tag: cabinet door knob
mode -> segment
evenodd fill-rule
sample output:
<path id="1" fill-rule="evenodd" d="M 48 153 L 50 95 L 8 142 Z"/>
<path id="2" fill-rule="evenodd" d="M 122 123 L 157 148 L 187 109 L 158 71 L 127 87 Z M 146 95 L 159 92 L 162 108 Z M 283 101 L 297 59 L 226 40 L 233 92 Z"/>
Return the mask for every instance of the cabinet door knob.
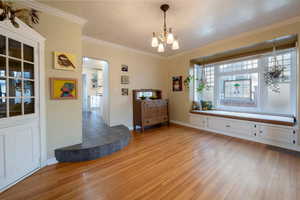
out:
<path id="1" fill-rule="evenodd" d="M 227 128 L 231 127 L 229 126 L 231 125 L 226 125 Z"/>

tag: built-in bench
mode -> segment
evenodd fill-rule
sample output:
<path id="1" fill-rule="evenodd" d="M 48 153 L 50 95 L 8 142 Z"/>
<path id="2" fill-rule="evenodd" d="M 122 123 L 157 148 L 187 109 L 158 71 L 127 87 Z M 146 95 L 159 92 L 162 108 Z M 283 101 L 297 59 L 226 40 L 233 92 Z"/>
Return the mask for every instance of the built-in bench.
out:
<path id="1" fill-rule="evenodd" d="M 235 112 L 216 110 L 210 110 L 206 111 L 192 110 L 191 113 L 204 115 L 211 116 L 221 117 L 233 119 L 243 120 L 256 122 L 273 124 L 278 125 L 290 126 L 294 126 L 296 121 L 294 117 L 290 116 L 280 116 L 263 114 Z"/>
<path id="2" fill-rule="evenodd" d="M 294 150 L 300 151 L 300 139 L 298 136 L 298 129 L 296 125 L 296 121 L 294 117 L 290 116 L 276 116 L 272 115 L 258 114 L 235 112 L 223 111 L 218 110 L 202 111 L 194 110 L 190 112 L 189 119 L 189 123 L 192 127 L 208 131 L 222 134 L 245 139 L 281 147 Z"/>

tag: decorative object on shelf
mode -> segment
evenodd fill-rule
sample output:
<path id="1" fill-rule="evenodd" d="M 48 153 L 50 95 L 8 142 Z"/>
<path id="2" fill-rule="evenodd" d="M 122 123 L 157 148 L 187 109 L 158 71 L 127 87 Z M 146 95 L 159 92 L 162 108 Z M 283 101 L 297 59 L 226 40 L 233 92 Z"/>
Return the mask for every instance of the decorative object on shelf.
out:
<path id="1" fill-rule="evenodd" d="M 193 101 L 192 104 L 192 110 L 200 110 L 200 107 L 199 102 Z"/>
<path id="2" fill-rule="evenodd" d="M 173 91 L 182 91 L 182 76 L 174 76 L 176 77 L 172 77 L 173 85 Z"/>
<path id="3" fill-rule="evenodd" d="M 9 20 L 10 20 L 11 24 L 16 28 L 19 28 L 19 24 L 16 21 L 16 17 L 18 18 L 31 27 L 32 27 L 33 24 L 38 24 L 39 22 L 38 11 L 33 9 L 28 9 L 24 8 L 18 9 L 14 8 L 14 3 L 10 1 L 6 1 L 0 0 L 0 21 Z"/>
<path id="4" fill-rule="evenodd" d="M 121 75 L 121 84 L 129 84 L 129 76 L 127 75 Z"/>
<path id="5" fill-rule="evenodd" d="M 157 48 L 158 52 L 162 53 L 163 52 L 164 52 L 167 45 L 172 45 L 172 50 L 176 50 L 180 48 L 179 47 L 178 39 L 173 35 L 172 28 L 169 28 L 168 30 L 166 23 L 166 13 L 169 8 L 169 6 L 168 4 L 164 4 L 160 6 L 160 8 L 163 12 L 164 19 L 163 32 L 159 33 L 157 33 L 153 32 L 153 35 L 151 45 L 152 47 Z"/>
<path id="6" fill-rule="evenodd" d="M 144 96 L 138 97 L 142 100 L 144 100 L 148 97 Z"/>
<path id="7" fill-rule="evenodd" d="M 77 79 L 63 78 L 50 78 L 50 87 L 51 99 L 59 100 L 72 99 L 77 99 L 77 89 L 78 91 Z"/>
<path id="8" fill-rule="evenodd" d="M 127 88 L 122 88 L 121 91 L 122 96 L 128 96 L 129 92 L 129 89 Z"/>
<path id="9" fill-rule="evenodd" d="M 285 67 L 281 64 L 278 61 L 276 53 L 276 48 L 274 44 L 273 50 L 272 65 L 266 67 L 266 72 L 264 73 L 264 77 L 266 85 L 274 92 L 276 93 L 280 93 L 280 88 L 279 83 L 283 82 L 283 81 L 287 80 L 287 76 L 284 75 L 284 73 Z"/>
<path id="10" fill-rule="evenodd" d="M 201 106 L 202 110 L 212 110 L 213 105 L 212 107 L 212 101 L 205 101 L 201 100 Z"/>
<path id="11" fill-rule="evenodd" d="M 55 51 L 54 54 L 54 67 L 55 69 L 64 70 L 75 71 L 76 69 L 76 56 L 73 54 L 68 53 L 60 52 Z"/>
<path id="12" fill-rule="evenodd" d="M 128 72 L 128 66 L 123 64 L 122 66 L 121 64 L 121 71 L 124 72 Z"/>

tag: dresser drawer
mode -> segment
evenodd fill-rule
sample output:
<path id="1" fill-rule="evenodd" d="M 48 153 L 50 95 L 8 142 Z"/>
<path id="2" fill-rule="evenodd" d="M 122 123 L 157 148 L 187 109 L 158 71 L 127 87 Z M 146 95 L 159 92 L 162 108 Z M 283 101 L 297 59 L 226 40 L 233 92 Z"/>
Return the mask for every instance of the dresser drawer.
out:
<path id="1" fill-rule="evenodd" d="M 277 142 L 288 144 L 292 144 L 296 143 L 294 140 L 293 133 L 293 129 L 289 128 L 285 128 L 269 126 L 261 125 L 259 131 L 259 136 L 264 139 L 272 141 Z"/>

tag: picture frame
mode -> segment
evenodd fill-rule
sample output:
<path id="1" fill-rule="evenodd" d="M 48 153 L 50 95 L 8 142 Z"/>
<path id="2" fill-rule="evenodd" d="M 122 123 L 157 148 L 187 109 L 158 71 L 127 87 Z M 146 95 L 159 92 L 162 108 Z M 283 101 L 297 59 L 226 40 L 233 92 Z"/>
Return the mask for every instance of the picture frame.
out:
<path id="1" fill-rule="evenodd" d="M 59 78 L 54 77 L 50 78 L 50 98 L 53 100 L 73 100 L 78 98 L 78 83 L 77 79 L 67 78 Z"/>
<path id="2" fill-rule="evenodd" d="M 75 54 L 68 53 L 56 51 L 54 53 L 54 69 L 60 70 L 75 71 L 77 68 L 77 59 Z"/>
<path id="3" fill-rule="evenodd" d="M 128 96 L 129 93 L 129 89 L 127 88 L 121 88 L 121 92 L 122 96 Z"/>
<path id="4" fill-rule="evenodd" d="M 121 84 L 129 84 L 129 76 L 127 75 L 121 75 Z"/>
<path id="5" fill-rule="evenodd" d="M 182 91 L 183 90 L 182 83 L 182 76 L 175 76 L 173 77 L 172 78 L 172 84 L 173 88 L 172 86 L 174 92 L 178 91 Z"/>
<path id="6" fill-rule="evenodd" d="M 128 66 L 123 64 L 121 66 L 121 71 L 124 72 L 128 72 Z"/>

